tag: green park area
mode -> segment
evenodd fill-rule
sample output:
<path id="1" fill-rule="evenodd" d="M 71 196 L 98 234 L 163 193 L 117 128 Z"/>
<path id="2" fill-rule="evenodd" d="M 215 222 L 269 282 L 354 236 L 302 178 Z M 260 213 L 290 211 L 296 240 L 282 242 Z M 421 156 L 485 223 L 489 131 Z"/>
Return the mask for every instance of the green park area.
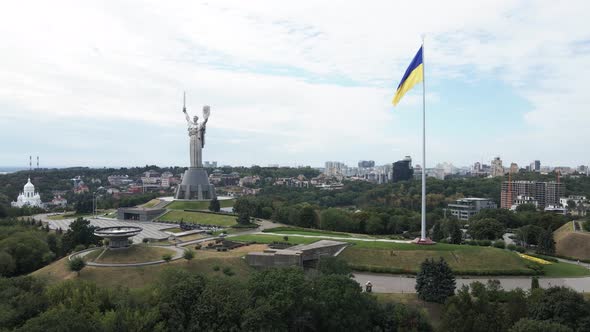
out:
<path id="1" fill-rule="evenodd" d="M 86 261 L 90 261 L 98 263 L 114 263 L 118 264 L 125 263 L 137 263 L 155 261 L 161 260 L 163 255 L 168 254 L 173 255 L 176 253 L 172 250 L 158 247 L 154 247 L 139 245 L 134 245 L 126 249 L 119 250 L 99 249 L 92 252 L 84 257 Z"/>
<path id="2" fill-rule="evenodd" d="M 175 201 L 166 206 L 166 208 L 174 210 L 207 210 L 209 206 L 209 201 Z M 234 199 L 229 199 L 227 200 L 219 200 L 220 208 L 233 207 L 234 203 Z"/>
<path id="3" fill-rule="evenodd" d="M 220 252 L 205 250 L 195 250 L 193 259 L 189 261 L 181 259 L 166 263 L 155 265 L 132 267 L 98 267 L 86 266 L 81 272 L 79 277 L 67 268 L 67 257 L 61 259 L 32 273 L 32 275 L 46 280 L 50 283 L 55 283 L 69 279 L 77 279 L 91 281 L 102 287 L 116 287 L 120 286 L 132 288 L 140 288 L 156 282 L 163 271 L 172 268 L 180 268 L 195 274 L 200 274 L 210 278 L 231 278 L 231 280 L 242 280 L 255 271 L 241 258 L 246 252 L 239 250 Z"/>
<path id="4" fill-rule="evenodd" d="M 140 207 L 147 208 L 151 208 L 160 203 L 160 200 L 158 199 L 153 199 L 141 205 L 140 206 Z"/>
<path id="5" fill-rule="evenodd" d="M 159 221 L 166 222 L 174 222 L 176 223 L 182 221 L 186 223 L 193 223 L 205 225 L 213 225 L 225 227 L 229 227 L 236 224 L 236 217 L 232 215 L 227 215 L 210 213 L 200 212 L 187 211 L 175 210 L 171 210 L 159 218 Z"/>
<path id="6" fill-rule="evenodd" d="M 566 263 L 554 263 L 542 266 L 519 257 L 516 252 L 490 247 L 444 244 L 437 244 L 429 246 L 419 246 L 414 244 L 377 241 L 366 241 L 341 239 L 354 245 L 345 249 L 339 256 L 348 262 L 355 270 L 385 273 L 404 274 L 414 274 L 418 272 L 421 263 L 428 258 L 438 259 L 441 257 L 447 261 L 455 273 L 459 275 L 531 275 L 538 274 L 537 270 L 542 270 L 544 275 L 552 277 L 577 276 L 585 276 L 590 275 L 589 270 L 577 265 Z M 321 239 L 312 237 L 302 237 L 294 235 L 289 235 L 286 241 L 283 236 L 267 234 L 250 234 L 231 237 L 235 241 L 265 243 L 280 242 L 288 242 L 292 244 L 309 244 Z"/>
<path id="7" fill-rule="evenodd" d="M 352 234 L 341 232 L 335 232 L 319 230 L 305 228 L 291 227 L 275 227 L 277 228 L 267 229 L 262 232 L 269 233 L 292 234 L 319 236 L 347 237 L 351 237 Z M 360 235 L 360 237 L 367 237 L 367 235 Z"/>

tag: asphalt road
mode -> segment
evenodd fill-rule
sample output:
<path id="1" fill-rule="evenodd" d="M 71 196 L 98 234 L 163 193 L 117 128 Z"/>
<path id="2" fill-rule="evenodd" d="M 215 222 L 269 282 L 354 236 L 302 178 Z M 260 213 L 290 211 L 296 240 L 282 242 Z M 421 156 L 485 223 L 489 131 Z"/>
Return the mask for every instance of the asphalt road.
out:
<path id="1" fill-rule="evenodd" d="M 380 293 L 415 293 L 415 278 L 403 276 L 383 274 L 361 273 L 354 273 L 354 278 L 363 288 L 367 281 L 371 282 L 373 286 L 373 292 Z M 476 281 L 485 283 L 490 279 L 495 279 L 500 281 L 502 287 L 506 290 L 510 290 L 518 288 L 529 290 L 531 285 L 531 277 L 474 277 L 472 278 L 456 278 L 456 284 L 457 288 L 470 284 Z M 578 278 L 540 278 L 539 283 L 541 287 L 545 288 L 553 286 L 567 286 L 579 292 L 586 292 L 590 291 L 590 277 L 580 277 Z"/>

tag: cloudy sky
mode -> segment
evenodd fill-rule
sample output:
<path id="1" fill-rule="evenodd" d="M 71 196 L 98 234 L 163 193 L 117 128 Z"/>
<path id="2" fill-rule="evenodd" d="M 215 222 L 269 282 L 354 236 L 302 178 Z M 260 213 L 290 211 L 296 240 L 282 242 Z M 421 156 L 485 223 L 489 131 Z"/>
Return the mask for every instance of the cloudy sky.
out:
<path id="1" fill-rule="evenodd" d="M 4 4 L 0 13 L 0 166 L 26 166 L 29 155 L 40 156 L 42 166 L 126 166 L 150 164 L 187 166 L 188 162 L 188 138 L 182 108 L 182 93 L 186 90 L 189 113 L 200 115 L 203 104 L 212 105 L 203 159 L 234 165 L 268 164 L 320 166 L 329 159 L 355 164 L 359 159 L 371 159 L 382 165 L 410 155 L 420 164 L 421 134 L 421 87 L 414 88 L 395 109 L 390 105 L 394 90 L 425 35 L 428 167 L 445 161 L 464 166 L 498 156 L 523 166 L 536 158 L 549 165 L 577 165 L 590 163 L 587 128 L 590 123 L 590 30 L 587 20 L 589 1 L 404 1 L 111 1 L 56 1 L 14 1 Z"/>

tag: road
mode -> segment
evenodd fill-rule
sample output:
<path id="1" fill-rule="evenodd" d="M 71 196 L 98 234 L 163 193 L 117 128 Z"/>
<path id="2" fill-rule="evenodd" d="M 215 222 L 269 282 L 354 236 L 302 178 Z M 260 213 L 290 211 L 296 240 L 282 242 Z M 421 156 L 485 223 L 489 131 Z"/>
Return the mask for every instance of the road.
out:
<path id="1" fill-rule="evenodd" d="M 354 278 L 359 284 L 364 286 L 368 280 L 373 284 L 373 292 L 380 293 L 415 293 L 415 278 L 411 277 L 385 274 L 359 273 L 354 273 Z M 474 277 L 472 278 L 457 278 L 456 281 L 457 288 L 473 283 L 471 282 L 479 281 L 485 283 L 490 279 L 494 279 L 499 280 L 502 286 L 506 290 L 510 290 L 518 288 L 526 289 L 530 289 L 531 283 L 531 277 Z M 581 277 L 579 278 L 540 278 L 539 281 L 541 287 L 545 288 L 553 286 L 567 286 L 579 292 L 586 292 L 590 291 L 590 277 Z"/>

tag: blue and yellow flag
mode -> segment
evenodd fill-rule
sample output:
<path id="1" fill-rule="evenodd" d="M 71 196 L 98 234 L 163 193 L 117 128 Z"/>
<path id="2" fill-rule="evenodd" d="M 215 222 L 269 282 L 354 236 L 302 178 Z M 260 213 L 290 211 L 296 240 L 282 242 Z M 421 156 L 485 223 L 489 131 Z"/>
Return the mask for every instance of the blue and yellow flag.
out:
<path id="1" fill-rule="evenodd" d="M 413 59 L 411 63 L 407 69 L 398 87 L 393 100 L 393 105 L 396 106 L 404 95 L 408 91 L 416 84 L 422 81 L 424 76 L 423 67 L 423 57 L 422 46 Z"/>

